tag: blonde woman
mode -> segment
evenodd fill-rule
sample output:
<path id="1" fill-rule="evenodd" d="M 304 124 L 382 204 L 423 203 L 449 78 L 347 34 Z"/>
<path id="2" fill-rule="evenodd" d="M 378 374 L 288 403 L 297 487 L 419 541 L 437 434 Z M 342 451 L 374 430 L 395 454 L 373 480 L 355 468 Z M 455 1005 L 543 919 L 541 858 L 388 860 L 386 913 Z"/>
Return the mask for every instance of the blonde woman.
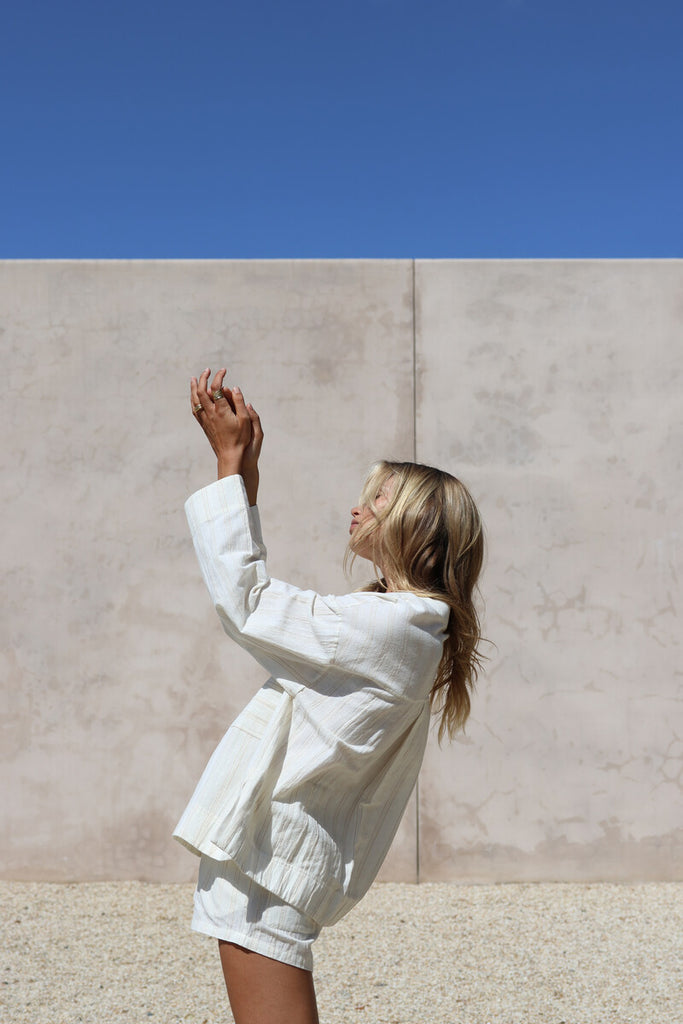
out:
<path id="1" fill-rule="evenodd" d="M 440 738 L 465 725 L 478 666 L 479 625 L 472 598 L 484 555 L 480 516 L 466 488 L 450 474 L 417 464 L 381 462 L 373 469 L 351 514 L 349 553 L 372 561 L 376 579 L 362 591 L 335 598 L 299 589 L 269 577 L 257 508 L 258 462 L 263 436 L 259 417 L 238 388 L 224 386 L 225 368 L 209 384 L 210 370 L 191 380 L 191 406 L 218 459 L 218 480 L 188 498 L 186 512 L 203 576 L 225 631 L 260 663 L 270 676 L 228 730 L 210 760 L 174 835 L 201 858 L 192 928 L 216 938 L 235 1024 L 316 1024 L 318 1017 L 312 975 L 311 947 L 321 928 L 335 923 L 363 897 L 383 862 L 415 783 L 426 744 L 431 710 L 440 713 Z"/>

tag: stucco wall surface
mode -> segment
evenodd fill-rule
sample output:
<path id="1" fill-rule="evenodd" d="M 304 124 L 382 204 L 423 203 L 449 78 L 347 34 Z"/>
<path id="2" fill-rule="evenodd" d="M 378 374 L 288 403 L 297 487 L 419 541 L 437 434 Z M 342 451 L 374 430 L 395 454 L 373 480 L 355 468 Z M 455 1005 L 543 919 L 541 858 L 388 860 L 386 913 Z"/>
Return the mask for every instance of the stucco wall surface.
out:
<path id="1" fill-rule="evenodd" d="M 683 261 L 422 261 L 0 262 L 0 325 L 7 385 L 2 417 L 3 688 L 1 773 L 0 872 L 4 878 L 187 880 L 196 861 L 168 837 L 210 752 L 235 714 L 263 680 L 263 672 L 224 636 L 202 585 L 181 509 L 187 495 L 215 477 L 212 455 L 188 408 L 189 375 L 224 365 L 262 415 L 266 434 L 259 501 L 273 574 L 327 593 L 350 589 L 341 569 L 351 509 L 368 466 L 381 456 L 432 462 L 464 478 L 480 503 L 489 535 L 489 559 L 483 582 L 485 634 L 493 640 L 466 736 L 440 749 L 432 737 L 421 778 L 382 876 L 398 880 L 670 879 L 683 877 L 683 846 L 679 546 L 683 436 L 681 416 Z"/>
<path id="2" fill-rule="evenodd" d="M 683 420 L 681 416 L 683 265 L 680 261 L 507 262 L 418 263 L 416 270 L 417 322 L 417 456 L 420 461 L 455 467 L 470 484 L 483 509 L 490 540 L 489 564 L 482 587 L 486 601 L 485 632 L 495 643 L 466 738 L 442 750 L 430 745 L 420 787 L 420 866 L 428 879 L 513 880 L 674 879 L 683 874 L 683 754 L 680 550 Z"/>

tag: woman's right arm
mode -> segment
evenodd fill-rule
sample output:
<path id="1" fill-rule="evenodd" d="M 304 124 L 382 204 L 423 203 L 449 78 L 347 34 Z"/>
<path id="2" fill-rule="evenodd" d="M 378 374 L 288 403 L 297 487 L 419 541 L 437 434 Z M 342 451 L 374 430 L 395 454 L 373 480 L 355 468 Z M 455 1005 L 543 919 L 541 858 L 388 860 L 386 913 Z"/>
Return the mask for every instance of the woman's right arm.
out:
<path id="1" fill-rule="evenodd" d="M 226 633 L 247 650 L 271 673 L 279 677 L 284 669 L 288 678 L 309 686 L 334 659 L 339 635 L 339 618 L 335 601 L 271 578 L 266 567 L 266 551 L 261 537 L 258 510 L 249 506 L 243 479 L 233 473 L 193 494 L 186 503 L 185 509 L 200 567 L 209 593 Z"/>
<path id="2" fill-rule="evenodd" d="M 223 387 L 226 369 L 217 372 L 209 390 L 210 369 L 191 381 L 192 412 L 209 440 L 218 461 L 218 480 L 189 497 L 185 507 L 196 551 L 204 579 L 225 631 L 272 673 L 277 675 L 283 669 L 303 684 L 309 684 L 333 660 L 339 634 L 338 614 L 328 601 L 318 595 L 270 578 L 265 562 L 266 552 L 262 541 L 256 500 L 259 480 L 258 463 L 263 437 L 260 419 L 251 405 L 245 404 L 241 389 Z"/>

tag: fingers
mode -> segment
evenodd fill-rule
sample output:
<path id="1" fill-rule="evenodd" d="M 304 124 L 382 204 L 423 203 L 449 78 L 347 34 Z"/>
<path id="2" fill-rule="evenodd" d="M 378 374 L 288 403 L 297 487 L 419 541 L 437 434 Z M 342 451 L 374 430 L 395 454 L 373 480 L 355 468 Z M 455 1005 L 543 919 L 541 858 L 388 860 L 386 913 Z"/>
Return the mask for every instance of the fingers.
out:
<path id="1" fill-rule="evenodd" d="M 250 420 L 250 415 L 240 388 L 236 384 L 232 389 L 232 397 L 236 416 L 243 421 Z"/>
<path id="2" fill-rule="evenodd" d="M 190 382 L 191 400 L 191 408 L 193 415 L 197 418 L 202 414 L 203 408 L 198 395 L 198 384 L 197 379 L 193 377 Z"/>
<path id="3" fill-rule="evenodd" d="M 200 421 L 206 417 L 212 418 L 217 412 L 223 417 L 230 411 L 243 423 L 249 423 L 253 430 L 254 437 L 262 440 L 263 434 L 258 415 L 251 405 L 247 406 L 240 388 L 236 386 L 232 388 L 223 387 L 227 369 L 222 367 L 215 375 L 209 386 L 210 371 L 207 367 L 198 378 L 191 378 L 191 405 L 194 416 Z M 215 392 L 219 392 L 218 396 L 214 399 Z"/>
<path id="4" fill-rule="evenodd" d="M 227 370 L 223 368 L 217 372 L 214 378 L 213 384 L 209 387 L 210 369 L 205 369 L 198 379 L 197 386 L 198 402 L 201 403 L 203 410 L 209 413 L 215 411 L 216 404 L 219 403 L 219 409 L 223 404 L 223 399 L 226 399 L 227 404 L 231 406 L 230 397 L 230 389 L 226 389 L 224 394 L 219 394 L 217 398 L 214 398 L 214 394 L 218 391 L 222 390 L 221 386 Z"/>
<path id="5" fill-rule="evenodd" d="M 198 399 L 204 406 L 204 401 L 212 401 L 207 390 L 207 385 L 210 373 L 210 369 L 205 369 L 201 374 L 197 382 L 197 387 Z"/>
<path id="6" fill-rule="evenodd" d="M 261 424 L 260 417 L 249 402 L 247 405 L 247 411 L 251 420 L 253 437 L 255 441 L 261 441 L 263 438 L 263 430 Z"/>
<path id="7" fill-rule="evenodd" d="M 211 385 L 210 392 L 211 397 L 214 402 L 220 402 L 224 399 L 232 406 L 232 393 L 229 387 L 224 387 L 224 380 L 228 369 L 223 368 L 215 374 L 214 379 Z"/>
<path id="8" fill-rule="evenodd" d="M 224 367 L 216 373 L 213 381 L 211 385 L 211 391 L 221 388 L 227 371 Z"/>
<path id="9" fill-rule="evenodd" d="M 192 411 L 196 418 L 201 417 L 203 413 L 208 413 L 213 403 L 213 401 L 207 392 L 206 385 L 211 371 L 207 369 L 202 372 L 198 380 L 192 377 L 191 383 Z"/>

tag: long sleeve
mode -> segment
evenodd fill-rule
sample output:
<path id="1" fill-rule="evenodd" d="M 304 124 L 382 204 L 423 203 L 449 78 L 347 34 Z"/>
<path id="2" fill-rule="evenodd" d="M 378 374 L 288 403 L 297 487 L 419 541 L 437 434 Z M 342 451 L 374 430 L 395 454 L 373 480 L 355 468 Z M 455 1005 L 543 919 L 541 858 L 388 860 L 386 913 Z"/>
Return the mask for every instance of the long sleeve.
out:
<path id="1" fill-rule="evenodd" d="M 259 661 L 267 671 L 276 676 L 284 671 L 288 678 L 309 686 L 334 659 L 339 636 L 339 613 L 332 602 L 311 591 L 303 590 L 270 577 L 265 562 L 266 550 L 262 539 L 258 509 L 249 506 L 242 477 L 234 475 L 215 482 L 192 495 L 186 503 L 185 509 L 201 571 L 224 630 Z"/>

